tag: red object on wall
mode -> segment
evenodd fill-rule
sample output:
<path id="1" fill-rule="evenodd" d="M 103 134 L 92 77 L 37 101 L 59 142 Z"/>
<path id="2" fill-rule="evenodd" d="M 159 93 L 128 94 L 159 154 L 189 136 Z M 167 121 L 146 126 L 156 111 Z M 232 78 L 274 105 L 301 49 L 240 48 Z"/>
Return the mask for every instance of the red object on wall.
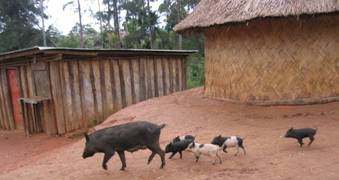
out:
<path id="1" fill-rule="evenodd" d="M 20 93 L 18 85 L 17 70 L 15 69 L 8 69 L 7 72 L 8 77 L 9 87 L 13 109 L 13 115 L 15 122 L 16 128 L 20 128 L 23 126 L 22 123 L 22 117 L 20 111 L 20 105 L 19 103 Z"/>

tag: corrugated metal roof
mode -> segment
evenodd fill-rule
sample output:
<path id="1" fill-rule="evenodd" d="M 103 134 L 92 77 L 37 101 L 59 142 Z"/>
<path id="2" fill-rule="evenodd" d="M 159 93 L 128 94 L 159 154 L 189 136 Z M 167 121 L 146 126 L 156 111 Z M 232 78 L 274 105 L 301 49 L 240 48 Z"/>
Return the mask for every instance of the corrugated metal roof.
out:
<path id="1" fill-rule="evenodd" d="M 32 56 L 40 54 L 44 55 L 45 54 L 60 54 L 78 56 L 91 56 L 108 55 L 112 55 L 116 56 L 121 55 L 169 55 L 183 56 L 187 56 L 193 53 L 197 53 L 197 50 L 173 50 L 151 49 L 101 49 L 79 48 L 74 48 L 52 47 L 40 47 L 36 46 L 31 48 L 23 49 L 2 53 L 0 53 L 0 62 L 21 57 Z"/>

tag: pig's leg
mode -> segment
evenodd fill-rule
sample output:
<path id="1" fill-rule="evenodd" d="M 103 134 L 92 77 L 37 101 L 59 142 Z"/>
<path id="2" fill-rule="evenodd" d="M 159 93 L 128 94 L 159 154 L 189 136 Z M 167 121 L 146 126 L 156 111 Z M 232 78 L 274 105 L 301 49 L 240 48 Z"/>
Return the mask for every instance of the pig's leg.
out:
<path id="1" fill-rule="evenodd" d="M 219 160 L 219 163 L 222 164 L 222 162 L 221 157 L 220 157 L 218 152 L 217 151 L 216 156 Z"/>
<path id="2" fill-rule="evenodd" d="M 236 146 L 237 150 L 236 154 L 234 155 L 237 156 L 239 152 L 239 146 Z"/>
<path id="3" fill-rule="evenodd" d="M 224 144 L 223 150 L 226 154 L 227 153 L 227 149 L 226 151 L 227 146 L 225 145 Z"/>
<path id="4" fill-rule="evenodd" d="M 180 157 L 181 160 L 182 158 L 182 153 L 183 152 L 179 151 Z"/>
<path id="5" fill-rule="evenodd" d="M 178 152 L 172 152 L 171 156 L 168 158 L 170 159 Z"/>
<path id="6" fill-rule="evenodd" d="M 246 151 L 243 145 L 241 145 L 240 147 L 239 145 L 240 149 L 241 147 L 244 153 L 244 155 L 246 155 Z"/>
<path id="7" fill-rule="evenodd" d="M 155 149 L 156 153 L 160 156 L 161 160 L 161 164 L 160 168 L 162 169 L 165 165 L 165 154 L 161 149 L 159 145 L 159 143 Z"/>
<path id="8" fill-rule="evenodd" d="M 159 144 L 157 143 L 148 147 L 152 152 L 151 156 L 149 158 L 148 164 L 150 163 L 155 155 L 156 154 L 158 154 L 160 156 L 161 160 L 161 164 L 160 168 L 163 168 L 165 165 L 165 154 L 161 149 Z"/>
<path id="9" fill-rule="evenodd" d="M 114 155 L 114 151 L 107 151 L 109 152 L 105 152 L 104 158 L 102 164 L 103 169 L 107 170 L 107 163 L 112 156 Z"/>
<path id="10" fill-rule="evenodd" d="M 126 167 L 126 161 L 124 151 L 118 151 L 118 154 L 122 164 L 122 166 L 120 170 L 124 171 Z"/>
<path id="11" fill-rule="evenodd" d="M 300 145 L 301 148 L 303 146 L 303 142 L 301 138 L 299 138 L 298 141 Z"/>
<path id="12" fill-rule="evenodd" d="M 312 136 L 308 138 L 310 139 L 310 141 L 308 145 L 309 146 L 312 144 L 315 138 Z"/>
<path id="13" fill-rule="evenodd" d="M 156 153 L 153 151 L 152 152 L 152 153 L 149 158 L 148 161 L 147 165 L 148 164 L 150 164 L 150 163 L 154 157 Z"/>
<path id="14" fill-rule="evenodd" d="M 199 161 L 200 155 L 195 155 L 196 161 L 197 163 Z"/>

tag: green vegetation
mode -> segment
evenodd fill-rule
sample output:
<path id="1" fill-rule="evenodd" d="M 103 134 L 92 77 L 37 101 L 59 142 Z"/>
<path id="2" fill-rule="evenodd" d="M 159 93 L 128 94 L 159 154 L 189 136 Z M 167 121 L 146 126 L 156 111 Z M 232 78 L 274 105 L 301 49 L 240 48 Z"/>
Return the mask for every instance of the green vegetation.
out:
<path id="1" fill-rule="evenodd" d="M 85 0 L 93 3 L 97 3 L 101 5 L 100 10 L 96 12 L 92 12 L 93 16 L 101 25 L 100 31 L 98 32 L 85 22 L 83 22 L 82 17 L 85 9 L 82 5 L 83 1 L 70 0 L 64 4 L 64 8 L 74 9 L 74 15 L 79 17 L 79 21 L 67 35 L 63 35 L 58 31 L 57 27 L 51 26 L 45 29 L 47 45 L 57 47 L 70 47 L 75 48 L 79 47 L 92 48 L 134 48 L 157 49 L 196 49 L 200 52 L 191 56 L 188 62 L 188 87 L 195 87 L 203 85 L 204 81 L 204 50 L 203 37 L 201 34 L 197 34 L 186 36 L 181 36 L 173 31 L 173 27 L 189 13 L 197 4 L 200 0 L 162 0 L 158 10 L 155 11 L 150 8 L 151 3 L 159 0 Z M 6 1 L 0 1 L 0 52 L 15 50 L 35 46 L 43 46 L 42 28 L 38 25 L 40 17 L 49 18 L 43 13 L 44 9 L 40 3 L 43 0 L 16 0 Z M 164 19 L 165 23 L 160 24 L 160 18 Z"/>

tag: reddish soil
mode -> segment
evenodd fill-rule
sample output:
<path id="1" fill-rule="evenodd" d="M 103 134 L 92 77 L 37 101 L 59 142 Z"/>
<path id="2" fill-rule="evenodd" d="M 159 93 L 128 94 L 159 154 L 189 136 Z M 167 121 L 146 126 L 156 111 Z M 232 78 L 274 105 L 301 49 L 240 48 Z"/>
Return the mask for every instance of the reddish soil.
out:
<path id="1" fill-rule="evenodd" d="M 32 162 L 44 157 L 49 154 L 49 152 L 60 148 L 68 145 L 76 141 L 75 139 L 71 139 L 62 137 L 49 137 L 44 134 L 40 134 L 28 137 L 26 137 L 23 131 L 16 130 L 18 131 L 0 131 L 0 157 L 1 161 L 0 166 L 0 174 L 9 172 L 10 171 L 22 167 L 31 163 Z"/>
<path id="2" fill-rule="evenodd" d="M 223 101 L 209 99 L 203 97 L 202 89 L 198 88 L 164 97 L 152 99 L 126 108 L 114 114 L 96 129 L 116 124 L 139 120 L 147 120 L 159 124 L 164 123 L 168 125 L 162 130 L 161 139 L 161 144 L 163 148 L 174 136 L 188 133 L 196 135 L 197 142 L 208 144 L 215 135 L 237 135 L 245 137 L 244 144 L 247 149 L 247 155 L 234 156 L 235 149 L 229 149 L 229 153 L 222 153 L 223 164 L 212 165 L 212 159 L 205 156 L 200 158 L 199 162 L 195 163 L 193 155 L 189 152 L 185 152 L 182 161 L 176 155 L 173 160 L 167 160 L 166 166 L 163 170 L 159 169 L 160 159 L 156 156 L 151 164 L 147 167 L 146 162 L 150 152 L 146 150 L 126 154 L 127 162 L 127 171 L 119 171 L 121 164 L 117 155 L 112 158 L 108 164 L 108 171 L 101 169 L 102 154 L 98 154 L 91 158 L 84 160 L 81 156 L 84 146 L 84 140 L 48 152 L 44 151 L 44 156 L 38 159 L 32 158 L 32 162 L 26 164 L 22 167 L 8 168 L 3 164 L 0 168 L 8 170 L 0 172 L 0 179 L 123 179 L 230 179 L 319 179 L 334 180 L 339 179 L 339 146 L 338 142 L 339 132 L 339 103 L 307 106 L 286 106 L 262 107 L 228 103 Z M 318 131 L 315 142 L 309 147 L 299 148 L 296 140 L 280 138 L 290 126 L 297 127 L 317 127 Z M 16 151 L 11 147 L 20 147 L 9 143 L 6 151 Z M 19 158 L 11 157 L 4 162 L 15 162 Z M 45 146 L 41 145 L 39 151 Z"/>

